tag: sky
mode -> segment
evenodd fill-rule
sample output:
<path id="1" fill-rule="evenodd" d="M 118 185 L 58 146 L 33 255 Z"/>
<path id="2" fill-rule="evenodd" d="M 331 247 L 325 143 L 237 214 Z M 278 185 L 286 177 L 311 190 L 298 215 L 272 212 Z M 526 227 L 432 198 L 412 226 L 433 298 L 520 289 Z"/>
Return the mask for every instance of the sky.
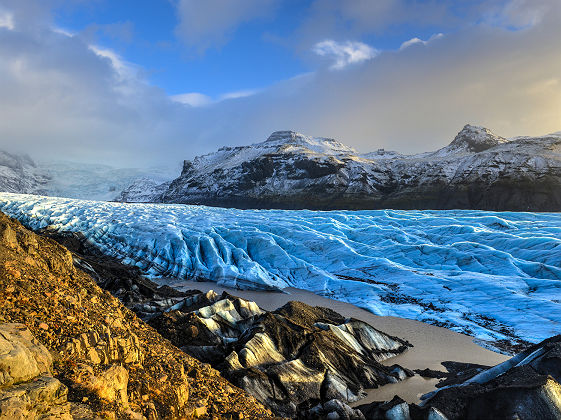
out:
<path id="1" fill-rule="evenodd" d="M 448 144 L 466 123 L 482 125 L 503 136 L 538 135 L 561 131 L 561 0 L 116 0 L 0 0 L 0 148 L 28 153 L 36 159 L 60 159 L 134 167 L 166 165 L 175 167 L 179 161 L 223 147 L 261 142 L 273 131 L 290 129 L 309 135 L 335 138 L 365 153 L 382 147 L 408 154 L 433 150 Z"/>

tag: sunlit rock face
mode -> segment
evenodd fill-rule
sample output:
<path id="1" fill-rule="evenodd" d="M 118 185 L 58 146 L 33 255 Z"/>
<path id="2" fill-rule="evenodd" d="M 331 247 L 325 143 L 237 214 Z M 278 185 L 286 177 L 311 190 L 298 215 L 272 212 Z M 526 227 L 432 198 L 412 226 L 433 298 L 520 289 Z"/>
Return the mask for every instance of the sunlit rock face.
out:
<path id="1" fill-rule="evenodd" d="M 250 208 L 365 209 L 389 208 L 408 209 L 458 209 L 561 211 L 561 136 L 557 134 L 536 138 L 524 137 L 508 140 L 496 135 L 484 127 L 466 125 L 449 145 L 436 151 L 414 155 L 405 155 L 381 149 L 372 153 L 362 154 L 333 139 L 309 137 L 292 131 L 276 131 L 264 142 L 242 147 L 224 147 L 215 152 L 185 162 L 182 173 L 157 197 L 152 194 L 152 200 L 156 202 L 200 204 L 229 207 Z M 123 201 L 142 201 L 155 190 L 149 185 L 145 191 L 137 185 L 131 187 Z"/>
<path id="2" fill-rule="evenodd" d="M 396 337 L 392 337 L 361 321 L 346 318 L 326 308 L 312 307 L 300 302 L 291 302 L 273 312 L 262 311 L 255 303 L 223 293 L 219 296 L 212 291 L 189 297 L 176 305 L 168 312 L 149 321 L 159 332 L 185 351 L 202 360 L 212 363 L 230 380 L 282 415 L 291 417 L 310 409 L 319 403 L 335 399 L 347 402 L 357 400 L 364 396 L 364 389 L 377 387 L 397 382 L 412 374 L 398 365 L 384 366 L 378 362 L 404 352 L 410 344 Z"/>
<path id="3" fill-rule="evenodd" d="M 70 405 L 67 400 L 68 388 L 57 379 L 52 376 L 52 357 L 48 350 L 36 339 L 25 325 L 17 323 L 0 323 L 0 420 L 15 420 L 53 418 L 65 420 L 71 420 Z"/>
<path id="4" fill-rule="evenodd" d="M 199 417 L 205 412 L 209 417 L 230 418 L 232 413 L 243 413 L 249 418 L 271 418 L 271 412 L 246 393 L 234 388 L 215 370 L 179 350 L 138 318 L 106 290 L 101 289 L 94 279 L 80 269 L 72 253 L 56 242 L 27 230 L 19 223 L 0 212 L 0 420 L 117 418 L 180 419 Z M 197 378 L 195 392 L 190 392 L 193 377 Z M 111 272 L 110 266 L 106 272 L 96 271 L 104 277 Z"/>

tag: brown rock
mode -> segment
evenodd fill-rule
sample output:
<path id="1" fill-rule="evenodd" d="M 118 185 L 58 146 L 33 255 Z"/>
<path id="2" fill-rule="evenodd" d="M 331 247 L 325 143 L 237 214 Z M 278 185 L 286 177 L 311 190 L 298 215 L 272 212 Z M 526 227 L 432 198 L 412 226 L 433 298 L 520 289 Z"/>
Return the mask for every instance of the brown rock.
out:
<path id="1" fill-rule="evenodd" d="M 24 324 L 2 324 L 0 327 L 0 387 L 16 384 L 30 380 L 42 374 L 50 374 L 50 367 L 52 363 L 52 357 L 46 348 L 36 340 Z"/>
<path id="2" fill-rule="evenodd" d="M 127 388 L 129 376 L 128 371 L 121 366 L 113 365 L 97 376 L 91 375 L 84 377 L 82 385 L 87 389 L 93 392 L 100 398 L 110 402 L 114 402 L 124 407 L 128 407 L 128 401 Z"/>
<path id="3" fill-rule="evenodd" d="M 39 418 L 55 418 L 63 420 L 70 420 L 70 406 L 67 401 L 67 388 L 57 379 L 51 377 L 52 358 L 47 349 L 35 339 L 25 325 L 12 323 L 13 324 L 0 324 L 0 419 L 19 420 Z"/>

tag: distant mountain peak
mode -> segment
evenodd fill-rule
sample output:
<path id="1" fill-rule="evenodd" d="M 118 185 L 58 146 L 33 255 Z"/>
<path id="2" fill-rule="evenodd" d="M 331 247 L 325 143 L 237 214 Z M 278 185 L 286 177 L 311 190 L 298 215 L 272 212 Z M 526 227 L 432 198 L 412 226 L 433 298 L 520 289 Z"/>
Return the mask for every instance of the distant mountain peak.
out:
<path id="1" fill-rule="evenodd" d="M 271 146 L 296 146 L 303 147 L 317 153 L 330 154 L 328 155 L 347 154 L 357 154 L 356 150 L 332 138 L 316 137 L 307 136 L 295 131 L 290 130 L 274 131 L 264 143 L 260 143 L 260 145 Z"/>
<path id="2" fill-rule="evenodd" d="M 274 131 L 266 140 L 267 143 L 272 142 L 293 142 L 299 140 L 305 140 L 306 136 L 300 133 L 290 130 L 282 130 L 278 131 Z"/>
<path id="3" fill-rule="evenodd" d="M 452 149 L 463 149 L 472 152 L 480 152 L 503 143 L 507 143 L 509 141 L 502 137 L 496 135 L 491 131 L 485 127 L 468 124 L 466 124 L 453 140 L 448 147 Z"/>

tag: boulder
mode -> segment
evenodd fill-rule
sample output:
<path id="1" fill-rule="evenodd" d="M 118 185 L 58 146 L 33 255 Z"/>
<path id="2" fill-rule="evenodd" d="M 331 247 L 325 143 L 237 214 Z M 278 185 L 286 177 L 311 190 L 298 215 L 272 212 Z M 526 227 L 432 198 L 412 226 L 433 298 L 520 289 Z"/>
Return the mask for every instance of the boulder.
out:
<path id="1" fill-rule="evenodd" d="M 28 329 L 23 324 L 8 323 L 0 325 L 0 387 L 4 387 L 15 384 L 28 381 L 42 374 L 50 374 L 50 367 L 52 364 L 52 357 L 46 348 L 36 340 Z"/>
<path id="2" fill-rule="evenodd" d="M 38 342 L 25 325 L 14 323 L 0 324 L 0 419 L 13 420 L 23 420 L 44 418 L 71 419 L 70 410 L 70 405 L 67 401 L 68 388 L 51 375 L 52 357 L 46 348 Z"/>

